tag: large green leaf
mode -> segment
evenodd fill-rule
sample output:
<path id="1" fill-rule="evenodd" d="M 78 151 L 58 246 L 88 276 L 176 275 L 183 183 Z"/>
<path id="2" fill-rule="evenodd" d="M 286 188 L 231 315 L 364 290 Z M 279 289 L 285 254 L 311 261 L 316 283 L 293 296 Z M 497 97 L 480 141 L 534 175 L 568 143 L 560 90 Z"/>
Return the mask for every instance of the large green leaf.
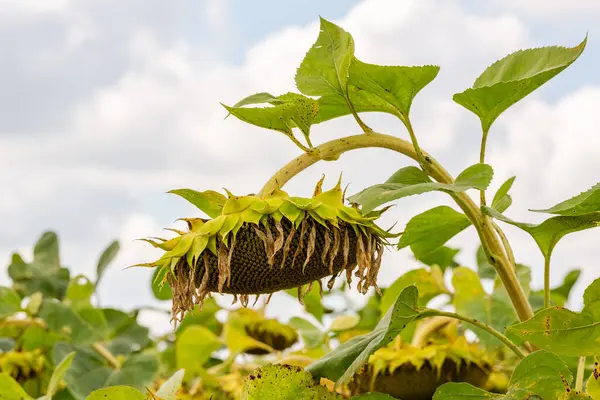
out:
<path id="1" fill-rule="evenodd" d="M 533 317 L 526 321 L 509 326 L 506 330 L 506 334 L 524 341 L 529 341 L 540 348 L 548 350 L 560 355 L 573 356 L 588 356 L 600 354 L 600 277 L 590 285 L 584 293 L 584 308 L 580 313 L 574 312 L 562 307 L 548 307 L 537 312 Z"/>
<path id="2" fill-rule="evenodd" d="M 245 380 L 241 400 L 260 400 L 267 399 L 290 400 L 310 399 L 319 400 L 329 400 L 344 399 L 340 394 L 330 392 L 325 386 L 323 386 L 314 383 L 310 374 L 298 367 L 287 365 L 279 365 L 269 364 L 252 372 Z"/>
<path id="3" fill-rule="evenodd" d="M 371 333 L 355 337 L 342 344 L 331 352 L 306 368 L 316 378 L 324 377 L 336 381 L 338 385 L 347 382 L 368 359 L 370 355 L 393 340 L 409 323 L 417 319 L 420 314 L 418 307 L 418 290 L 414 285 L 404 289 L 393 306 L 387 312 Z"/>
<path id="4" fill-rule="evenodd" d="M 512 105 L 522 99 L 573 63 L 583 51 L 587 42 L 587 38 L 574 48 L 568 48 L 556 46 L 521 50 L 504 57 L 487 68 L 476 80 L 473 87 L 453 96 L 454 101 L 476 114 L 480 118 L 483 130 L 487 131 L 498 116 Z"/>
<path id="5" fill-rule="evenodd" d="M 511 377 L 506 395 L 493 394 L 466 383 L 447 383 L 438 388 L 432 400 L 461 400 L 467 398 L 475 400 L 493 399 L 504 400 L 550 399 L 554 400 L 583 399 L 589 398 L 579 394 L 570 386 L 573 378 L 568 366 L 557 356 L 551 353 L 543 351 L 537 351 L 524 358 L 515 369 Z"/>
<path id="6" fill-rule="evenodd" d="M 265 107 L 234 107 L 224 106 L 230 113 L 245 122 L 261 127 L 281 132 L 290 137 L 294 136 L 291 128 L 298 127 L 308 141 L 310 133 L 310 128 L 318 112 L 319 106 L 318 101 L 295 93 L 288 93 L 278 97 L 278 101 L 275 106 Z"/>
<path id="7" fill-rule="evenodd" d="M 449 293 L 444 283 L 442 270 L 435 266 L 427 269 L 422 268 L 409 271 L 400 277 L 386 289 L 381 300 L 380 307 L 381 314 L 385 314 L 389 308 L 393 305 L 400 294 L 406 287 L 413 285 L 417 287 L 419 292 L 419 306 L 425 306 L 433 298 L 444 293 Z"/>
<path id="8" fill-rule="evenodd" d="M 496 210 L 483 205 L 482 209 L 485 213 L 492 217 L 520 228 L 528 233 L 533 237 L 544 256 L 549 257 L 559 240 L 567 234 L 584 230 L 600 226 L 600 212 L 595 212 L 578 216 L 561 216 L 549 218 L 540 224 L 533 224 L 516 222 L 506 217 Z"/>
<path id="9" fill-rule="evenodd" d="M 107 388 L 99 389 L 91 393 L 85 400 L 108 400 L 106 399 L 115 400 L 143 400 L 147 398 L 143 393 L 136 389 L 128 386 L 114 386 Z"/>
<path id="10" fill-rule="evenodd" d="M 349 78 L 348 83 L 355 87 L 378 97 L 394 109 L 396 115 L 406 118 L 409 113 L 412 102 L 417 93 L 433 80 L 437 75 L 439 71 L 439 66 L 384 66 L 365 63 L 354 58 L 351 63 L 349 70 Z"/>
<path id="11" fill-rule="evenodd" d="M 345 97 L 346 89 L 348 82 L 348 73 L 354 53 L 354 42 L 352 36 L 340 27 L 320 17 L 320 32 L 316 41 L 306 55 L 297 71 L 295 78 L 297 88 L 307 96 L 321 96 L 334 94 Z"/>
<path id="12" fill-rule="evenodd" d="M 469 189 L 485 190 L 492 180 L 493 175 L 493 171 L 492 167 L 486 164 L 476 164 L 469 167 L 460 173 L 453 184 L 446 184 L 431 181 L 427 175 L 419 168 L 412 166 L 403 168 L 398 171 L 383 184 L 374 185 L 350 197 L 348 201 L 361 205 L 363 212 L 370 212 L 379 206 L 401 198 L 433 191 L 456 192 L 463 192 Z"/>
<path id="13" fill-rule="evenodd" d="M 191 325 L 184 330 L 177 338 L 176 345 L 176 352 L 177 368 L 182 368 L 190 377 L 203 372 L 205 363 L 210 359 L 212 353 L 222 347 L 222 341 L 215 334 L 205 327 L 197 325 Z"/>
<path id="14" fill-rule="evenodd" d="M 76 355 L 64 377 L 68 390 L 76 400 L 82 400 L 95 390 L 110 386 L 128 385 L 141 391 L 152 382 L 158 370 L 158 362 L 155 356 L 148 354 L 136 354 L 126 359 L 119 370 L 112 369 L 104 359 L 88 347 L 82 346 L 73 346 L 67 343 L 57 343 L 53 349 L 52 358 L 56 364 L 72 351 L 76 351 Z"/>
<path id="15" fill-rule="evenodd" d="M 23 296 L 29 296 L 37 292 L 41 292 L 46 297 L 52 297 L 60 299 L 64 297 L 68 283 L 70 279 L 70 274 L 68 269 L 60 267 L 59 249 L 58 236 L 53 232 L 45 232 L 35 244 L 33 254 L 33 261 L 27 264 L 20 255 L 15 253 L 12 256 L 11 263 L 8 268 L 8 275 L 14 281 L 13 289 Z"/>
<path id="16" fill-rule="evenodd" d="M 562 202 L 548 209 L 533 209 L 529 211 L 540 212 L 565 216 L 579 216 L 600 211 L 600 183 L 598 183 L 588 190 L 572 198 Z"/>
<path id="17" fill-rule="evenodd" d="M 46 323 L 49 329 L 61 335 L 66 339 L 78 344 L 90 344 L 102 338 L 100 333 L 87 321 L 83 319 L 75 312 L 64 304 L 59 303 L 52 299 L 43 301 L 40 310 L 39 315 Z"/>
<path id="18" fill-rule="evenodd" d="M 114 259 L 120 250 L 120 246 L 119 241 L 115 240 L 105 249 L 99 258 L 96 269 L 96 279 L 95 286 L 98 285 L 106 269 Z"/>
<path id="19" fill-rule="evenodd" d="M 216 218 L 221 214 L 223 207 L 226 201 L 226 197 L 222 194 L 215 191 L 209 190 L 203 192 L 199 192 L 189 189 L 175 189 L 168 192 L 169 193 L 175 194 L 183 198 L 198 208 L 211 218 Z"/>
<path id="20" fill-rule="evenodd" d="M 465 229 L 470 225 L 469 219 L 464 215 L 447 206 L 439 206 L 422 213 L 412 218 L 408 223 L 399 241 L 398 250 L 408 246 L 409 245 L 416 258 L 427 255 L 440 247 L 453 237 Z"/>
<path id="21" fill-rule="evenodd" d="M 21 298 L 16 292 L 9 288 L 5 287 L 0 287 L 0 320 L 10 316 L 17 312 L 21 310 Z"/>
<path id="22" fill-rule="evenodd" d="M 11 376 L 6 373 L 0 373 L 0 400 L 35 400 L 30 396 L 28 395 L 18 382 L 15 381 Z"/>

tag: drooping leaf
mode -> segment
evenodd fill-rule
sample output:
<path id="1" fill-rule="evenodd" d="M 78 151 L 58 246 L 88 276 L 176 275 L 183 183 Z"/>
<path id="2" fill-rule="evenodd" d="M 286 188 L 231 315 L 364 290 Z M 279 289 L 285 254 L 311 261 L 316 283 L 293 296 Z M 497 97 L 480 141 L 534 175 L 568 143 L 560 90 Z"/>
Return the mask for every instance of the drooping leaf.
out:
<path id="1" fill-rule="evenodd" d="M 530 211 L 547 213 L 565 216 L 581 216 L 586 214 L 600 211 L 600 183 L 598 183 L 588 190 L 572 198 L 562 202 L 548 209 L 530 209 Z"/>
<path id="2" fill-rule="evenodd" d="M 368 359 L 370 355 L 393 340 L 408 324 L 418 318 L 419 314 L 417 307 L 418 291 L 414 285 L 404 289 L 396 301 L 393 307 L 391 307 L 372 332 L 354 338 L 342 344 L 319 360 L 307 367 L 307 371 L 311 373 L 315 378 L 325 377 L 339 384 L 347 382 Z"/>
<path id="3" fill-rule="evenodd" d="M 177 368 L 182 368 L 191 377 L 202 372 L 206 361 L 210 358 L 213 352 L 219 349 L 222 345 L 222 341 L 215 334 L 205 327 L 197 325 L 188 326 L 177 338 L 176 345 L 176 352 Z"/>
<path id="4" fill-rule="evenodd" d="M 211 218 L 215 218 L 220 215 L 227 198 L 223 195 L 215 191 L 209 190 L 203 192 L 199 192 L 189 189 L 175 189 L 168 192 L 169 193 L 175 194 L 183 198 L 198 208 Z"/>
<path id="5" fill-rule="evenodd" d="M 557 356 L 551 353 L 543 351 L 537 351 L 530 354 L 519 363 L 512 374 L 506 395 L 490 393 L 466 383 L 447 383 L 438 388 L 432 400 L 461 400 L 467 398 L 476 400 L 493 399 L 504 400 L 549 399 L 560 400 L 587 398 L 574 393 L 576 391 L 570 386 L 573 378 L 568 366 Z"/>
<path id="6" fill-rule="evenodd" d="M 6 373 L 0 373 L 0 400 L 35 400 L 30 396 L 28 395 L 18 382 L 14 380 L 11 376 Z"/>
<path id="7" fill-rule="evenodd" d="M 456 249 L 445 246 L 442 246 L 430 253 L 425 255 L 422 255 L 416 259 L 426 265 L 431 266 L 435 265 L 440 267 L 443 272 L 448 268 L 453 268 L 459 265 L 455 258 L 460 251 L 459 249 Z"/>
<path id="8" fill-rule="evenodd" d="M 305 319 L 298 317 L 292 317 L 288 323 L 291 326 L 296 329 L 302 338 L 305 348 L 315 348 L 323 344 L 325 340 L 326 334 L 319 329 L 310 322 Z"/>
<path id="9" fill-rule="evenodd" d="M 180 389 L 184 378 L 185 370 L 181 369 L 173 374 L 167 381 L 163 383 L 155 395 L 162 400 L 177 400 L 176 397 L 177 393 Z"/>
<path id="10" fill-rule="evenodd" d="M 508 209 L 512 203 L 512 197 L 508 193 L 512 187 L 513 184 L 516 177 L 514 176 L 503 183 L 498 190 L 494 196 L 491 207 L 502 213 Z"/>
<path id="11" fill-rule="evenodd" d="M 74 357 L 76 353 L 72 352 L 63 358 L 63 359 L 55 368 L 51 376 L 48 386 L 46 394 L 44 400 L 51 400 L 54 395 L 58 391 L 58 387 L 61 381 L 66 373 L 70 367 Z"/>
<path id="12" fill-rule="evenodd" d="M 114 259 L 120 250 L 120 246 L 119 241 L 115 240 L 104 250 L 99 259 L 97 265 L 96 272 L 97 270 L 95 286 L 97 286 L 101 279 L 106 269 Z"/>
<path id="13" fill-rule="evenodd" d="M 295 78 L 297 88 L 304 94 L 308 96 L 321 96 L 334 94 L 345 97 L 346 89 L 348 82 L 348 73 L 354 53 L 354 41 L 351 35 L 340 27 L 320 17 L 320 32 L 316 41 L 306 55 L 297 71 Z"/>
<path id="14" fill-rule="evenodd" d="M 424 66 L 383 66 L 365 63 L 354 58 L 350 64 L 349 73 L 349 84 L 376 96 L 391 106 L 395 110 L 395 114 L 407 118 L 409 113 L 412 102 L 417 93 L 433 80 L 437 75 L 439 71 L 439 67 L 430 65 Z"/>
<path id="15" fill-rule="evenodd" d="M 310 133 L 310 128 L 316 115 L 317 115 L 319 106 L 316 100 L 294 93 L 288 93 L 278 97 L 279 100 L 275 106 L 267 107 L 250 107 L 252 108 L 240 107 L 236 108 L 232 107 L 224 106 L 230 113 L 245 122 L 261 127 L 281 132 L 290 137 L 294 136 L 291 128 L 298 127 L 308 141 Z"/>
<path id="16" fill-rule="evenodd" d="M 5 287 L 0 287 L 0 320 L 8 317 L 21 310 L 21 298 L 16 292 L 9 288 Z"/>
<path id="17" fill-rule="evenodd" d="M 564 216 L 552 217 L 537 225 L 533 224 L 516 222 L 506 217 L 499 212 L 487 206 L 483 206 L 482 209 L 485 213 L 494 218 L 504 222 L 518 227 L 530 234 L 534 239 L 545 257 L 549 257 L 559 240 L 567 234 L 584 230 L 600 226 L 600 211 L 579 216 Z"/>
<path id="18" fill-rule="evenodd" d="M 385 314 L 388 310 L 396 301 L 401 292 L 407 287 L 413 285 L 417 287 L 419 292 L 419 305 L 424 306 L 433 298 L 444 293 L 449 293 L 443 281 L 443 273 L 439 267 L 432 267 L 428 269 L 422 268 L 409 271 L 400 277 L 386 289 L 381 299 L 380 308 L 380 313 Z"/>
<path id="19" fill-rule="evenodd" d="M 326 387 L 315 383 L 310 374 L 295 366 L 268 364 L 252 372 L 245 380 L 241 400 L 261 400 L 265 399 L 294 400 L 307 399 L 340 400 L 343 398 L 340 394 L 330 392 Z"/>
<path id="20" fill-rule="evenodd" d="M 432 182 L 424 172 L 418 168 L 413 166 L 403 168 L 398 171 L 383 184 L 375 185 L 365 189 L 357 194 L 350 197 L 348 201 L 361 205 L 363 212 L 370 212 L 379 206 L 404 197 L 434 191 L 455 192 L 453 193 L 463 192 L 469 189 L 485 190 L 491 181 L 493 176 L 493 169 L 488 164 L 476 164 L 469 167 L 459 174 L 453 184 L 447 184 Z"/>
<path id="21" fill-rule="evenodd" d="M 513 53 L 501 59 L 490 66 L 477 78 L 472 88 L 466 90 L 453 96 L 454 101 L 476 114 L 480 118 L 483 130 L 487 131 L 498 116 L 512 105 L 522 99 L 573 63 L 580 56 L 584 49 L 587 41 L 587 37 L 577 47 L 569 48 L 556 46 L 522 50 Z"/>
<path id="22" fill-rule="evenodd" d="M 400 249 L 409 246 L 417 258 L 427 255 L 440 247 L 453 237 L 465 229 L 470 225 L 469 219 L 464 215 L 447 206 L 439 206 L 422 213 L 412 218 L 408 223 L 403 234 L 402 234 L 397 248 Z"/>
<path id="23" fill-rule="evenodd" d="M 590 356 L 600 353 L 600 279 L 596 279 L 584 292 L 584 308 L 580 313 L 574 312 L 562 307 L 555 306 L 543 309 L 534 314 L 529 320 L 509 326 L 506 330 L 506 334 L 524 341 L 529 341 L 540 348 L 548 350 L 559 355 L 572 356 Z"/>
<path id="24" fill-rule="evenodd" d="M 113 400 L 143 400 L 147 398 L 143 393 L 138 390 L 128 386 L 115 386 L 96 390 L 89 395 L 85 400 L 104 400 L 108 399 Z"/>

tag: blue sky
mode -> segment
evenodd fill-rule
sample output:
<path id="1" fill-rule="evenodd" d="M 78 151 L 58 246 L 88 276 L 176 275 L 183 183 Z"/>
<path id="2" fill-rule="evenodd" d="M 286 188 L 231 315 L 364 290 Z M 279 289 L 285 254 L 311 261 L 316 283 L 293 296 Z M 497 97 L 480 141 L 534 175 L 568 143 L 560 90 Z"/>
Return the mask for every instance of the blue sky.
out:
<path id="1" fill-rule="evenodd" d="M 588 47 L 579 61 L 500 118 L 490 133 L 489 160 L 496 170 L 492 190 L 513 174 L 518 176 L 513 189 L 514 206 L 508 214 L 516 220 L 540 221 L 526 209 L 547 207 L 590 187 L 598 181 L 600 142 L 600 77 L 597 72 L 600 61 L 600 4 L 592 0 L 575 2 L 499 0 L 486 1 L 432 0 L 296 1 L 190 0 L 173 3 L 139 0 L 124 3 L 114 0 L 11 0 L 0 2 L 0 50 L 4 56 L 0 69 L 0 185 L 0 261 L 7 264 L 13 250 L 30 257 L 31 246 L 43 231 L 51 228 L 60 234 L 63 262 L 76 272 L 92 275 L 98 253 L 116 237 L 124 248 L 100 288 L 104 303 L 130 307 L 151 303 L 148 270 L 123 270 L 124 266 L 151 259 L 157 254 L 133 239 L 155 235 L 179 217 L 197 215 L 192 206 L 164 192 L 185 186 L 199 190 L 227 188 L 236 193 L 254 193 L 281 166 L 299 153 L 283 135 L 246 125 L 226 116 L 218 102 L 230 104 L 249 94 L 263 90 L 277 94 L 292 90 L 295 69 L 318 34 L 318 15 L 334 20 L 355 36 L 357 56 L 369 62 L 394 65 L 441 64 L 440 76 L 417 97 L 411 113 L 422 145 L 455 174 L 476 161 L 480 134 L 476 118 L 451 101 L 452 94 L 469 87 L 486 66 L 515 49 L 545 45 L 576 46 L 589 31 Z M 338 161 L 311 168 L 289 183 L 288 190 L 308 196 L 322 172 L 332 185 L 341 171 L 353 191 L 384 180 L 396 169 L 411 163 L 379 149 L 345 155 Z M 597 274 L 597 231 L 568 236 L 555 250 L 553 282 L 558 282 L 570 267 L 584 267 L 584 279 L 576 288 L 578 295 Z M 404 200 L 383 222 L 404 224 L 415 214 L 449 200 L 439 194 Z M 531 239 L 521 232 L 507 227 L 520 261 L 534 268 L 534 285 L 541 285 L 542 261 Z M 381 277 L 383 287 L 397 276 L 416 266 L 407 251 L 387 253 Z M 316 142 L 358 132 L 351 119 L 344 119 L 313 128 Z M 379 130 L 404 137 L 407 133 L 390 116 L 366 115 L 365 119 Z M 450 244 L 464 247 L 460 260 L 472 267 L 476 236 L 471 231 L 454 238 Z M 7 281 L 4 271 L 0 269 L 0 284 Z M 300 310 L 295 304 L 282 302 L 292 310 Z"/>

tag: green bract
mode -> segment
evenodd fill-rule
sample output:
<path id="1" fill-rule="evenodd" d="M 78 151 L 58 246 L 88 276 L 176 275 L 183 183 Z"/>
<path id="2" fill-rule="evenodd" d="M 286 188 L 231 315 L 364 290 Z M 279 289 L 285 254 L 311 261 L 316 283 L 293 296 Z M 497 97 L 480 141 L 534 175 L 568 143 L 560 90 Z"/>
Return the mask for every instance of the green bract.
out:
<path id="1" fill-rule="evenodd" d="M 317 185 L 313 198 L 292 197 L 278 188 L 264 196 L 234 196 L 230 192 L 220 208 L 220 214 L 211 219 L 187 218 L 188 231 L 175 231 L 179 235 L 170 240 L 157 238 L 143 239 L 166 252 L 157 261 L 137 265 L 160 268 L 158 279 L 169 283 L 173 290 L 173 316 L 177 321 L 196 304 L 201 304 L 211 292 L 234 294 L 245 307 L 251 294 L 260 295 L 297 287 L 299 299 L 303 296 L 301 287 L 331 275 L 328 285 L 330 289 L 338 275 L 345 271 L 347 280 L 351 283 L 352 273 L 359 279 L 358 290 L 364 294 L 371 287 L 377 288 L 376 281 L 385 239 L 391 235 L 377 226 L 374 221 L 381 213 L 363 215 L 358 209 L 344 205 L 344 195 L 339 182 L 332 190 L 321 192 L 322 179 Z M 215 199 L 214 191 L 203 193 L 186 191 L 185 198 L 193 198 L 195 206 L 205 204 L 213 211 L 216 203 L 200 201 L 204 195 Z"/>

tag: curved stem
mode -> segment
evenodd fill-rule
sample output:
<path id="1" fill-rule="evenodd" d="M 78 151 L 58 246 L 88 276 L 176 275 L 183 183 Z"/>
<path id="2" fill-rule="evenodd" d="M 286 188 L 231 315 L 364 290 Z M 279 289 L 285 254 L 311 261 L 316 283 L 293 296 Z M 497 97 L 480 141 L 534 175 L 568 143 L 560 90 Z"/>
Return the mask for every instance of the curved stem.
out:
<path id="1" fill-rule="evenodd" d="M 544 257 L 544 308 L 550 307 L 551 300 L 550 297 L 551 292 L 550 287 L 550 257 L 549 255 Z"/>
<path id="2" fill-rule="evenodd" d="M 455 313 L 451 312 L 447 312 L 431 309 L 427 309 L 420 315 L 429 316 L 440 316 L 452 318 L 468 323 L 477 327 L 487 332 L 495 337 L 503 343 L 508 347 L 521 359 L 525 357 L 525 355 L 519 347 L 509 339 L 501 333 L 493 328 L 475 319 Z"/>
<path id="3" fill-rule="evenodd" d="M 316 147 L 309 152 L 299 156 L 284 166 L 269 179 L 258 195 L 265 195 L 277 187 L 281 187 L 296 175 L 321 160 L 330 161 L 338 159 L 340 155 L 348 151 L 363 148 L 386 148 L 405 155 L 418 162 L 420 161 L 414 146 L 405 140 L 392 136 L 373 132 L 367 135 L 363 134 L 344 137 L 324 143 Z M 517 279 L 514 268 L 505 254 L 501 244 L 494 230 L 492 221 L 480 211 L 480 209 L 466 193 L 450 193 L 452 197 L 474 226 L 478 233 L 482 246 L 489 261 L 495 268 L 509 295 L 520 320 L 527 320 L 533 316 L 533 312 L 525 294 Z M 449 184 L 453 183 L 453 178 L 434 158 L 422 150 L 422 154 L 428 163 L 428 173 L 436 181 Z"/>
<path id="4" fill-rule="evenodd" d="M 92 349 L 93 349 L 107 361 L 113 368 L 117 369 L 117 370 L 121 368 L 121 364 L 119 360 L 102 344 L 98 342 L 91 344 Z"/>
<path id="5" fill-rule="evenodd" d="M 495 223 L 493 223 L 494 229 L 500 238 L 506 252 L 506 254 L 508 258 L 512 265 L 516 268 L 516 262 L 513 250 L 506 236 L 499 226 Z"/>

